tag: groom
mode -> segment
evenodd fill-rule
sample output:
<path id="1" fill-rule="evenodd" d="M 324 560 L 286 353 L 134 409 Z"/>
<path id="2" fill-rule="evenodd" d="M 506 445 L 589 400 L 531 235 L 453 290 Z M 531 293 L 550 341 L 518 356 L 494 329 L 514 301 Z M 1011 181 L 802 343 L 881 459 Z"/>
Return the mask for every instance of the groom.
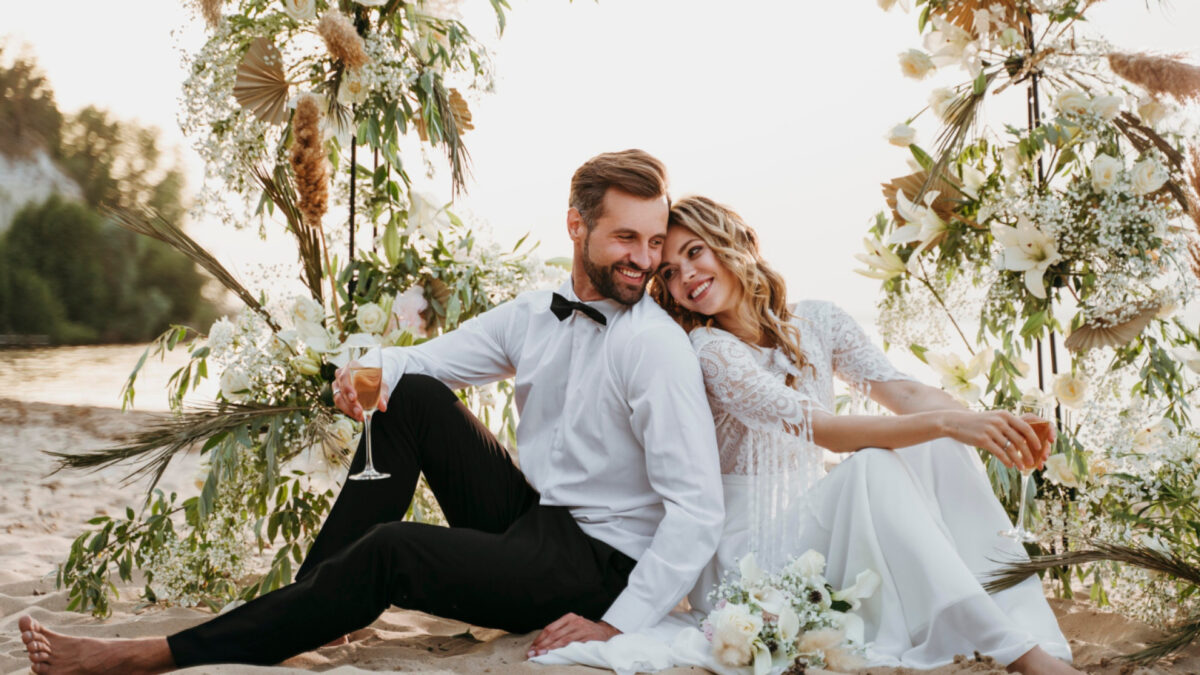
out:
<path id="1" fill-rule="evenodd" d="M 701 375 L 686 335 L 643 291 L 660 260 L 669 209 L 664 165 L 640 150 L 601 154 L 582 165 L 572 177 L 567 225 L 574 247 L 573 277 L 556 292 L 528 292 L 421 346 L 384 349 L 384 376 L 388 392 L 373 420 L 374 464 L 391 479 L 347 482 L 293 583 L 201 625 L 168 637 L 127 641 L 75 639 L 47 631 L 25 616 L 19 623 L 36 672 L 54 672 L 73 663 L 134 673 L 222 662 L 272 664 L 372 623 L 390 604 L 518 633 L 543 628 L 530 647 L 533 655 L 576 641 L 600 640 L 655 624 L 685 595 L 715 550 L 723 519 L 717 448 Z M 521 468 L 517 468 L 502 445 L 465 408 L 450 389 L 515 377 Z M 402 521 L 423 472 L 449 522 L 448 529 Z M 345 372 L 338 373 L 335 402 L 343 412 L 361 419 L 362 411 Z M 350 471 L 362 469 L 362 443 Z"/>

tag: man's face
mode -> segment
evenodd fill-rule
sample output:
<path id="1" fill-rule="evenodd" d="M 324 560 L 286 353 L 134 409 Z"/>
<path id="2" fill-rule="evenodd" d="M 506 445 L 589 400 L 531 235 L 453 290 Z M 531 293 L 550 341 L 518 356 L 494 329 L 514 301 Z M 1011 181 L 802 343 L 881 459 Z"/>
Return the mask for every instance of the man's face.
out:
<path id="1" fill-rule="evenodd" d="M 610 298 L 627 305 L 635 304 L 641 299 L 650 276 L 658 267 L 666 234 L 669 209 L 666 197 L 644 199 L 610 187 L 603 200 L 602 216 L 598 217 L 590 230 L 573 207 L 568 213 L 568 230 L 575 244 L 575 263 L 573 281 L 576 293 L 581 300 L 588 301 Z"/>

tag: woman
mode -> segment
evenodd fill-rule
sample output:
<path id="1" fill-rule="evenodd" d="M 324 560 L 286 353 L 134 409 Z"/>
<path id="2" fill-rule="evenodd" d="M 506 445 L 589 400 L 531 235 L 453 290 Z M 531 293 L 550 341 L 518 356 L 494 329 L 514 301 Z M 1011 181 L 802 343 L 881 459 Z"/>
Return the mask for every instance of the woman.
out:
<path id="1" fill-rule="evenodd" d="M 750 550 L 769 568 L 812 548 L 828 559 L 827 578 L 837 588 L 848 586 L 860 571 L 871 568 L 883 578 L 879 590 L 862 603 L 871 664 L 931 668 L 950 662 L 956 654 L 982 653 L 1025 675 L 1071 673 L 1069 649 L 1035 577 L 1007 591 L 988 596 L 978 581 L 1001 560 L 1024 556 L 1021 546 L 996 534 L 1010 523 L 993 494 L 974 446 L 985 449 L 1009 467 L 1041 465 L 1050 451 L 1029 426 L 1034 416 L 1019 417 L 1004 411 L 969 412 L 943 392 L 898 373 L 852 319 L 830 303 L 809 300 L 788 307 L 783 279 L 760 258 L 756 233 L 733 211 L 704 197 L 688 197 L 673 205 L 661 268 L 651 293 L 689 331 L 702 367 L 718 433 L 727 516 L 721 547 L 689 598 L 695 611 L 690 617 L 676 615 L 646 635 L 566 647 L 551 654 L 560 659 L 633 671 L 689 663 L 720 671 L 695 628 L 680 628 L 711 610 L 708 592 Z M 833 374 L 893 412 L 895 416 L 833 415 Z M 851 455 L 825 476 L 821 448 Z"/>

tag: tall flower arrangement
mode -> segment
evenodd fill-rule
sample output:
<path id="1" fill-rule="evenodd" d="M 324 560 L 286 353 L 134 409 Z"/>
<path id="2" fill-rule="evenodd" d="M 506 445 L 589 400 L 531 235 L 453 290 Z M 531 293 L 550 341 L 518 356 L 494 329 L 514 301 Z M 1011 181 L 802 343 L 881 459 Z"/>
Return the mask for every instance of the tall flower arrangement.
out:
<path id="1" fill-rule="evenodd" d="M 115 577 L 127 581 L 144 572 L 146 600 L 219 607 L 237 598 L 246 599 L 289 582 L 327 511 L 361 429 L 333 406 L 330 388 L 335 369 L 364 347 L 413 344 L 458 327 L 459 323 L 557 275 L 519 242 L 510 250 L 489 242 L 443 200 L 412 188 L 400 148 L 424 144 L 445 152 L 452 191 L 463 189 L 467 158 L 463 134 L 472 127 L 467 99 L 460 90 L 490 85 L 489 55 L 459 20 L 456 3 L 434 1 L 206 0 L 199 5 L 211 36 L 191 61 L 180 121 L 206 162 L 206 186 L 198 207 L 240 227 L 259 218 L 279 218 L 295 244 L 301 292 L 252 293 L 188 235 L 145 208 L 111 213 L 123 227 L 166 241 L 188 254 L 245 303 L 240 314 L 216 321 L 205 334 L 175 325 L 152 344 L 129 378 L 122 397 L 132 404 L 137 375 L 147 358 L 185 347 L 191 358 L 171 378 L 168 395 L 174 412 L 117 447 L 59 458 L 65 467 L 91 468 L 126 462 L 152 483 L 143 509 L 128 508 L 123 517 L 100 516 L 78 537 L 58 573 L 58 584 L 70 587 L 70 609 L 107 614 Z M 512 390 L 502 385 L 463 392 L 463 399 L 509 443 L 516 443 Z M 204 457 L 194 496 L 183 498 L 154 489 L 169 461 L 192 448 Z M 210 376 L 221 385 L 214 403 L 184 405 L 186 394 Z M 408 517 L 438 522 L 441 512 L 423 485 Z M 506 1 L 489 0 L 503 29 Z"/>
<path id="2" fill-rule="evenodd" d="M 964 75 L 961 85 L 933 88 L 926 107 L 891 130 L 888 141 L 911 152 L 912 172 L 883 185 L 889 211 L 878 215 L 865 242 L 864 274 L 882 280 L 881 331 L 888 342 L 911 350 L 939 374 L 946 389 L 969 404 L 1006 409 L 1051 403 L 1062 432 L 1041 482 L 1044 550 L 1060 552 L 1090 540 L 1153 535 L 1154 541 L 1191 556 L 1200 556 L 1192 531 L 1169 518 L 1150 523 L 1152 513 L 1171 509 L 1168 491 L 1145 491 L 1177 457 L 1128 459 L 1138 431 L 1162 425 L 1188 430 L 1197 389 L 1196 368 L 1190 360 L 1200 338 L 1179 311 L 1195 298 L 1200 267 L 1200 151 L 1193 102 L 1200 98 L 1200 69 L 1173 57 L 1130 53 L 1085 30 L 1091 0 L 919 0 L 914 4 L 923 45 L 899 55 L 901 73 L 919 80 L 948 69 Z M 980 124 L 994 99 L 1022 96 L 1027 114 L 1002 126 Z M 988 468 L 998 493 L 1015 510 L 1017 477 L 992 459 Z M 1105 599 L 1104 584 L 1125 573 L 1120 567 L 1100 566 L 1091 569 L 1095 597 Z M 915 118 L 930 117 L 940 130 L 933 147 L 916 144 Z M 1162 607 L 1176 597 L 1142 584 Z M 912 321 L 917 314 L 943 316 L 943 322 Z"/>

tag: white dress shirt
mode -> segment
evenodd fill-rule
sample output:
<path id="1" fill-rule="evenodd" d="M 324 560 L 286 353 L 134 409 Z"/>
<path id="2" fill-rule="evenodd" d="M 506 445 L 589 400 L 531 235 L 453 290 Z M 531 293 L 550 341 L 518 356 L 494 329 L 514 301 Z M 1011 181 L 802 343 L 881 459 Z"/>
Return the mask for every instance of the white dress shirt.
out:
<path id="1" fill-rule="evenodd" d="M 384 349 L 384 380 L 390 392 L 404 373 L 427 374 L 454 388 L 483 384 L 515 376 L 515 399 L 520 414 L 517 436 L 521 469 L 546 506 L 567 506 L 585 533 L 638 560 L 625 588 L 602 618 L 625 633 L 656 624 L 688 592 L 715 551 L 720 536 L 724 510 L 714 426 L 700 369 L 686 333 L 648 296 L 630 307 L 609 299 L 588 304 L 606 315 L 606 327 L 577 311 L 561 321 L 549 310 L 552 291 L 531 291 L 462 324 L 459 328 L 418 346 Z M 569 280 L 558 292 L 570 300 L 578 300 Z"/>

